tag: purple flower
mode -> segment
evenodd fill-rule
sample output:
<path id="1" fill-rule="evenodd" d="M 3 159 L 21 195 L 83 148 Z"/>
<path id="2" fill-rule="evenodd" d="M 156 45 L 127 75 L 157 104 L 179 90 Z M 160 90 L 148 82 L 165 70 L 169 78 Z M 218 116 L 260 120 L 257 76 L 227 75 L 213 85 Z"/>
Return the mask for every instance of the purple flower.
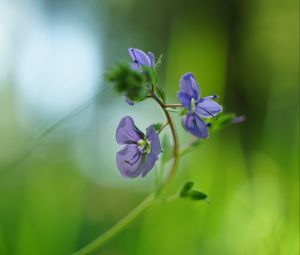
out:
<path id="1" fill-rule="evenodd" d="M 148 54 L 139 49 L 133 48 L 129 48 L 128 51 L 133 61 L 133 63 L 130 63 L 132 70 L 137 71 L 142 71 L 142 66 L 155 67 L 155 57 L 153 53 L 152 52 L 148 52 Z M 130 100 L 126 95 L 125 100 L 130 106 L 134 105 L 134 102 L 131 100 Z"/>
<path id="2" fill-rule="evenodd" d="M 153 53 L 152 52 L 148 52 L 148 54 L 139 49 L 133 48 L 129 48 L 128 51 L 134 63 L 131 64 L 132 69 L 137 71 L 141 69 L 142 65 L 143 66 L 155 67 L 155 57 Z"/>
<path id="3" fill-rule="evenodd" d="M 146 176 L 153 167 L 158 157 L 161 152 L 161 147 L 159 138 L 154 127 L 152 125 L 146 129 L 146 135 L 142 132 L 136 127 L 132 118 L 126 115 L 120 122 L 117 128 L 116 133 L 116 140 L 118 144 L 125 145 L 116 155 L 116 161 L 119 169 L 122 176 L 132 178 L 140 176 L 142 177 Z"/>
<path id="4" fill-rule="evenodd" d="M 184 116 L 183 120 L 183 124 L 186 130 L 195 136 L 201 138 L 208 138 L 208 127 L 210 124 L 205 123 L 201 118 L 207 118 L 214 117 L 222 111 L 222 106 L 212 100 L 218 97 L 216 95 L 208 96 L 200 99 L 200 89 L 196 80 L 192 73 L 186 73 L 181 77 L 180 84 L 180 90 L 177 96 L 182 105 L 187 108 L 188 112 L 186 116 Z"/>

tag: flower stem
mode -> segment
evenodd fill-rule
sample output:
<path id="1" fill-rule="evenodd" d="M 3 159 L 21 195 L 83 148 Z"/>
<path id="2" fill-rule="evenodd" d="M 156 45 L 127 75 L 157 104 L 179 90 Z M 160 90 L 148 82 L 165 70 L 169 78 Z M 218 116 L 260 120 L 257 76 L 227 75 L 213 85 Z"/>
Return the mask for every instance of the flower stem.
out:
<path id="1" fill-rule="evenodd" d="M 164 104 L 156 94 L 152 91 L 151 95 L 148 97 L 152 97 L 160 106 L 166 117 L 167 123 L 163 125 L 164 127 L 168 125 L 170 126 L 171 132 L 173 139 L 174 146 L 173 147 L 173 163 L 169 172 L 166 178 L 165 178 L 155 194 L 153 192 L 147 197 L 136 207 L 128 214 L 117 223 L 96 239 L 84 247 L 73 254 L 74 255 L 86 255 L 91 254 L 96 251 L 105 243 L 117 234 L 122 230 L 129 224 L 138 216 L 156 201 L 158 195 L 163 189 L 171 180 L 174 176 L 176 172 L 177 167 L 180 154 L 179 151 L 179 144 L 175 127 L 173 120 L 170 114 L 166 108 L 170 106 Z M 168 199 L 164 201 L 169 201 Z"/>
<path id="2" fill-rule="evenodd" d="M 169 122 L 165 122 L 160 128 L 157 132 L 159 135 L 165 127 L 169 124 Z"/>
<path id="3" fill-rule="evenodd" d="M 116 224 L 101 235 L 96 239 L 84 247 L 73 254 L 74 255 L 86 255 L 91 254 L 101 247 L 103 244 L 109 240 L 123 229 L 130 223 L 139 215 L 152 204 L 155 199 L 155 198 L 154 194 L 151 194 L 147 197 L 136 207 L 128 214 Z"/>
<path id="4" fill-rule="evenodd" d="M 164 104 L 160 99 L 155 93 L 152 93 L 151 95 L 154 100 L 159 104 L 164 113 L 166 117 L 170 127 L 174 145 L 173 148 L 173 163 L 169 172 L 167 176 L 159 188 L 157 192 L 158 195 L 161 191 L 169 182 L 175 175 L 179 158 L 179 144 L 177 134 L 173 120 L 170 114 L 167 110 L 168 105 Z"/>
<path id="5" fill-rule="evenodd" d="M 184 107 L 180 104 L 164 104 L 164 107 L 171 108 L 179 108 Z"/>
<path id="6" fill-rule="evenodd" d="M 159 205 L 160 204 L 162 204 L 167 202 L 171 202 L 179 198 L 179 195 L 180 194 L 176 193 L 170 196 L 159 199 L 158 198 L 155 202 L 155 204 Z"/>

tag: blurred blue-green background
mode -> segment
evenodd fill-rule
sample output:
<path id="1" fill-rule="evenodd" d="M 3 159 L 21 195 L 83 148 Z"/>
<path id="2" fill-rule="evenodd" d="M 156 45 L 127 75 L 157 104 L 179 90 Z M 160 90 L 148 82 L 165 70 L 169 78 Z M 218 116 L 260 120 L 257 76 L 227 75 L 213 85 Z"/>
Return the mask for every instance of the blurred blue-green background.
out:
<path id="1" fill-rule="evenodd" d="M 127 47 L 135 47 L 165 55 L 159 72 L 161 84 L 165 89 L 170 102 L 176 102 L 179 78 L 185 72 L 192 71 L 197 77 L 203 95 L 219 94 L 226 111 L 245 115 L 248 121 L 214 134 L 197 149 L 182 159 L 176 178 L 164 193 L 173 194 L 186 180 L 194 180 L 197 188 L 208 194 L 211 204 L 181 200 L 151 207 L 132 224 L 95 254 L 120 255 L 225 255 L 270 254 L 299 255 L 299 42 L 298 35 L 299 1 L 260 0 L 246 1 L 232 0 L 192 1 L 100 0 L 0 0 L 0 255 L 61 255 L 70 254 L 94 239 L 119 220 L 144 198 L 153 189 L 156 173 L 155 169 L 146 179 L 125 180 L 121 177 L 115 163 L 115 154 L 119 147 L 115 141 L 115 129 L 122 116 L 132 115 L 141 129 L 164 119 L 158 107 L 149 100 L 130 108 L 112 89 L 103 78 L 106 69 L 119 59 L 128 60 Z M 193 138 L 184 132 L 180 124 L 180 119 L 176 118 L 182 146 Z"/>

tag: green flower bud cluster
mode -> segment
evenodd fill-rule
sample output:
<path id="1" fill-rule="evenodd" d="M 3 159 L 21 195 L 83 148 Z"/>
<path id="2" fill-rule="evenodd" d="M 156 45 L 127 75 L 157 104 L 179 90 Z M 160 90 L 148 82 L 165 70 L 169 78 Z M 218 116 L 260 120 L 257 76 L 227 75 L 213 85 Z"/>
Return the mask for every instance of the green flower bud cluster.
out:
<path id="1" fill-rule="evenodd" d="M 140 101 L 146 98 L 148 92 L 147 87 L 147 77 L 143 73 L 133 70 L 128 63 L 124 62 L 119 62 L 107 72 L 106 76 L 107 80 L 112 82 L 114 84 L 114 88 L 117 93 L 123 94 L 127 96 L 130 100 L 135 101 Z"/>

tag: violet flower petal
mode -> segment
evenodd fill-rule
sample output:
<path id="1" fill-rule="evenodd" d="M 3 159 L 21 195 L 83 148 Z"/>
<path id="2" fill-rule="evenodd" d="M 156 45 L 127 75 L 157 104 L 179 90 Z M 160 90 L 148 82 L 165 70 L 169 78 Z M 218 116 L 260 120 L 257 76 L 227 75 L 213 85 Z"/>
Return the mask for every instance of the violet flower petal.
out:
<path id="1" fill-rule="evenodd" d="M 158 158 L 158 156 L 161 152 L 162 151 L 161 148 L 159 137 L 154 127 L 152 126 L 151 126 L 147 128 L 146 133 L 147 140 L 149 141 L 151 146 L 151 150 L 149 154 L 146 155 L 145 163 L 144 161 L 142 164 L 142 177 L 145 177 L 153 167 L 155 163 Z"/>
<path id="2" fill-rule="evenodd" d="M 183 124 L 186 130 L 188 131 L 195 136 L 201 138 L 207 138 L 208 136 L 208 128 L 206 123 L 199 117 L 194 113 L 190 113 L 183 117 Z"/>
<path id="3" fill-rule="evenodd" d="M 148 56 L 150 60 L 152 68 L 153 67 L 155 67 L 155 57 L 154 53 L 150 52 L 148 52 Z"/>
<path id="4" fill-rule="evenodd" d="M 196 108 L 195 110 L 198 115 L 198 116 L 208 118 L 214 117 L 215 116 L 222 111 L 222 106 L 210 99 L 204 99 L 202 100 L 201 100 L 197 103 Z"/>
<path id="5" fill-rule="evenodd" d="M 137 141 L 144 138 L 144 134 L 134 125 L 134 121 L 133 120 L 130 116 L 123 117 L 119 124 L 116 131 L 116 140 L 118 144 L 130 144 L 137 143 Z"/>
<path id="6" fill-rule="evenodd" d="M 139 176 L 142 172 L 141 162 L 143 161 L 143 156 L 138 147 L 136 144 L 130 144 L 128 145 L 127 145 L 119 151 L 118 152 L 116 156 L 116 161 L 120 172 L 123 177 L 128 177 L 133 178 Z"/>
<path id="7" fill-rule="evenodd" d="M 161 152 L 162 151 L 160 142 L 159 137 L 154 127 L 155 126 L 151 126 L 146 129 L 146 137 L 149 142 L 150 142 L 151 148 L 151 152 L 153 152 L 157 157 Z"/>
<path id="8" fill-rule="evenodd" d="M 140 68 L 138 63 L 130 63 L 130 66 L 133 71 L 140 71 Z"/>
<path id="9" fill-rule="evenodd" d="M 141 68 L 141 66 L 151 66 L 151 60 L 147 54 L 141 50 L 139 49 L 133 48 L 129 48 L 128 51 L 133 61 L 133 62 L 137 63 L 138 67 Z"/>
<path id="10" fill-rule="evenodd" d="M 180 103 L 190 111 L 191 111 L 191 98 L 184 92 L 182 91 L 178 93 L 177 96 L 178 99 Z"/>
<path id="11" fill-rule="evenodd" d="M 157 159 L 154 155 L 150 153 L 151 154 L 146 154 L 144 155 L 145 159 L 145 160 L 141 166 L 141 177 L 145 177 L 150 171 L 154 166 L 155 163 Z"/>
<path id="12" fill-rule="evenodd" d="M 183 92 L 192 99 L 192 98 L 197 101 L 200 96 L 200 89 L 196 80 L 193 74 L 189 72 L 183 75 L 180 80 L 180 84 L 181 92 Z"/>

